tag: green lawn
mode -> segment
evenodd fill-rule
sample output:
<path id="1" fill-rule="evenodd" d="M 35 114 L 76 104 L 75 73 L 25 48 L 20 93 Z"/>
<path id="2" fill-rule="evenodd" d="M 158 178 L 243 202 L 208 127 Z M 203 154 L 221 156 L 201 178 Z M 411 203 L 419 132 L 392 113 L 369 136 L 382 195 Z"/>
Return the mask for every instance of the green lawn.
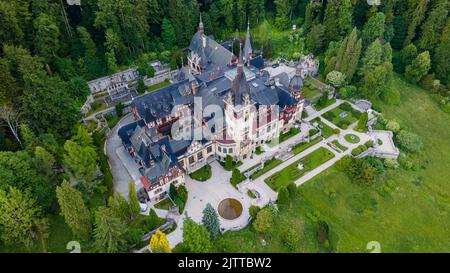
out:
<path id="1" fill-rule="evenodd" d="M 211 178 L 212 175 L 211 166 L 208 164 L 194 172 L 189 175 L 192 179 L 203 182 L 206 181 Z"/>
<path id="2" fill-rule="evenodd" d="M 312 99 L 321 93 L 322 92 L 318 89 L 313 87 L 308 86 L 304 86 L 302 91 L 302 95 L 307 99 Z"/>
<path id="3" fill-rule="evenodd" d="M 336 99 L 334 98 L 329 100 L 324 104 L 326 105 L 319 105 L 318 100 L 314 105 L 314 109 L 315 107 L 316 111 L 320 111 L 333 104 L 336 103 Z"/>
<path id="4" fill-rule="evenodd" d="M 155 205 L 155 208 L 165 210 L 169 210 L 173 205 L 172 201 L 168 198 L 166 198 L 164 199 Z"/>
<path id="5" fill-rule="evenodd" d="M 272 159 L 265 161 L 265 164 L 263 169 L 259 170 L 251 175 L 251 179 L 255 179 L 266 173 L 277 166 L 281 164 L 283 161 L 278 159 L 272 158 Z"/>
<path id="6" fill-rule="evenodd" d="M 357 136 L 353 134 L 348 134 L 344 136 L 344 138 L 347 142 L 352 144 L 356 144 L 360 142 L 360 138 Z"/>
<path id="7" fill-rule="evenodd" d="M 301 132 L 300 131 L 298 128 L 291 128 L 288 132 L 280 134 L 279 139 L 279 141 L 277 142 L 273 140 L 268 143 L 267 145 L 270 147 L 274 147 L 279 144 L 286 141 Z"/>
<path id="8" fill-rule="evenodd" d="M 261 146 L 257 146 L 259 147 L 256 147 L 256 149 L 255 153 L 258 155 L 265 153 L 264 152 L 263 148 Z"/>
<path id="9" fill-rule="evenodd" d="M 332 143 L 336 146 L 342 151 L 344 151 L 348 150 L 348 148 L 340 143 L 338 140 L 333 140 Z"/>
<path id="10" fill-rule="evenodd" d="M 361 115 L 361 112 L 360 112 L 352 107 L 349 103 L 345 102 L 337 107 L 323 114 L 324 118 L 330 121 L 337 126 L 342 129 L 345 129 L 350 125 L 357 121 Z M 345 112 L 347 116 L 343 117 L 340 116 Z"/>
<path id="11" fill-rule="evenodd" d="M 316 138 L 310 142 L 306 142 L 300 143 L 293 147 L 292 152 L 296 155 L 304 151 L 314 145 L 318 143 L 323 140 L 321 137 L 318 137 Z"/>
<path id="12" fill-rule="evenodd" d="M 327 149 L 323 147 L 321 147 L 299 160 L 293 163 L 280 171 L 265 179 L 266 184 L 276 191 L 283 187 L 285 187 L 291 183 L 296 181 L 306 173 L 316 168 L 334 157 L 335 155 Z M 299 170 L 298 165 L 303 162 L 304 168 Z"/>
<path id="13" fill-rule="evenodd" d="M 424 143 L 424 150 L 413 158 L 418 161 L 421 167 L 418 171 L 407 171 L 400 169 L 389 171 L 373 186 L 360 186 L 352 183 L 343 172 L 333 167 L 299 187 L 299 197 L 293 200 L 288 206 L 280 208 L 280 213 L 270 231 L 263 235 L 256 234 L 251 226 L 236 232 L 227 232 L 214 243 L 214 252 L 327 252 L 331 251 L 342 252 L 365 252 L 367 243 L 371 241 L 378 241 L 381 245 L 381 252 L 449 252 L 450 222 L 450 144 L 450 116 L 440 110 L 428 93 L 415 86 L 406 83 L 396 75 L 392 86 L 401 92 L 402 103 L 398 106 L 388 106 L 378 102 L 385 117 L 398 120 L 403 127 L 420 135 Z M 330 229 L 330 249 L 325 249 L 318 245 L 316 237 L 317 231 L 316 225 L 317 219 L 326 221 Z M 283 242 L 284 232 L 288 226 L 298 231 L 301 238 L 299 246 L 294 250 L 287 248 Z M 391 190 L 388 194 L 382 189 L 391 183 Z M 263 237 L 268 244 L 263 247 L 260 241 Z"/>
<path id="14" fill-rule="evenodd" d="M 152 85 L 148 87 L 147 86 L 147 91 L 150 93 L 162 88 L 166 87 L 172 84 L 170 82 L 169 80 L 166 80 L 162 82 L 154 85 Z"/>
<path id="15" fill-rule="evenodd" d="M 334 135 L 334 131 L 333 128 L 332 128 L 323 122 L 320 117 L 317 117 L 317 118 L 313 120 L 313 122 L 317 122 L 320 128 L 321 128 L 322 136 L 326 139 Z"/>

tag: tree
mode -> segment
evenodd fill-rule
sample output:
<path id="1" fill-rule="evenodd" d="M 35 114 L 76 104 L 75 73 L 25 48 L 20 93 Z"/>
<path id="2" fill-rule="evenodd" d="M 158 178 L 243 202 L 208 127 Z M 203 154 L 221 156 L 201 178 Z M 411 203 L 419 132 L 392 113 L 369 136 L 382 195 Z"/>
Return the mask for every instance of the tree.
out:
<path id="1" fill-rule="evenodd" d="M 297 232 L 294 228 L 290 227 L 288 227 L 286 231 L 283 234 L 283 241 L 286 246 L 291 250 L 296 250 L 298 247 L 300 243 L 300 239 L 299 232 Z"/>
<path id="2" fill-rule="evenodd" d="M 362 31 L 362 36 L 363 44 L 366 46 L 370 44 L 376 39 L 382 38 L 382 36 L 385 30 L 385 17 L 384 13 L 380 12 L 378 12 L 368 20 L 368 21 L 364 26 L 364 27 Z"/>
<path id="3" fill-rule="evenodd" d="M 158 229 L 152 236 L 150 242 L 150 246 L 152 253 L 171 253 L 171 250 L 166 235 Z"/>
<path id="4" fill-rule="evenodd" d="M 95 148 L 88 146 L 84 147 L 77 143 L 71 140 L 67 140 L 64 145 L 64 149 L 66 153 L 64 154 L 63 159 L 64 163 L 72 174 L 83 191 L 88 194 L 92 194 L 97 185 L 98 184 L 94 182 L 95 178 L 94 172 L 98 169 L 97 165 L 98 157 Z"/>
<path id="5" fill-rule="evenodd" d="M 41 208 L 47 210 L 51 208 L 55 197 L 54 188 L 48 178 L 38 172 L 35 167 L 35 163 L 31 155 L 25 151 L 20 151 L 16 152 L 0 152 L 0 189 L 4 189 L 7 190 L 11 186 L 20 191 L 25 191 L 29 190 L 31 194 Z"/>
<path id="6" fill-rule="evenodd" d="M 307 36 L 306 43 L 307 48 L 316 55 L 317 55 L 323 52 L 324 47 L 325 43 L 325 32 L 324 28 L 322 24 L 315 24 L 311 29 Z"/>
<path id="7" fill-rule="evenodd" d="M 122 222 L 127 223 L 132 219 L 131 214 L 130 207 L 128 203 L 124 197 L 119 193 L 115 191 L 114 195 L 109 197 L 108 201 L 108 205 L 111 210 L 117 218 L 121 220 Z"/>
<path id="8" fill-rule="evenodd" d="M 81 44 L 82 44 L 84 51 L 84 57 L 89 58 L 95 58 L 97 49 L 95 43 L 92 39 L 90 34 L 85 27 L 81 26 L 77 26 L 77 31 L 79 38 Z"/>
<path id="9" fill-rule="evenodd" d="M 448 45 L 450 42 L 450 18 L 449 18 L 440 38 L 440 43 L 436 49 L 433 60 L 433 69 L 435 72 L 437 78 L 441 80 L 445 84 L 450 83 L 450 48 Z"/>
<path id="10" fill-rule="evenodd" d="M 289 197 L 292 199 L 296 197 L 297 195 L 297 187 L 295 183 L 290 183 L 287 187 L 287 189 L 289 193 Z"/>
<path id="11" fill-rule="evenodd" d="M 344 40 L 338 50 L 336 56 L 335 60 L 334 69 L 343 73 L 344 73 L 348 82 L 352 82 L 351 81 L 356 70 L 360 59 L 362 44 L 362 40 L 358 39 L 357 30 L 355 27 L 350 34 Z"/>
<path id="12" fill-rule="evenodd" d="M 427 18 L 421 27 L 420 37 L 418 43 L 418 47 L 423 50 L 427 50 L 432 51 L 439 44 L 440 40 L 440 35 L 445 26 L 447 21 L 448 11 L 448 0 L 438 0 L 437 2 L 430 12 Z"/>
<path id="13" fill-rule="evenodd" d="M 129 205 L 131 216 L 134 218 L 138 216 L 140 212 L 140 207 L 138 199 L 137 194 L 135 187 L 134 181 L 130 180 L 132 181 L 129 181 L 129 191 L 128 195 L 129 197 Z"/>
<path id="14" fill-rule="evenodd" d="M 420 137 L 416 134 L 403 130 L 401 130 L 397 135 L 395 139 L 397 143 L 400 147 L 401 148 L 408 152 L 414 153 L 417 152 L 422 149 L 423 145 L 423 143 Z"/>
<path id="15" fill-rule="evenodd" d="M 362 64 L 359 71 L 359 74 L 362 75 L 366 74 L 369 71 L 373 70 L 374 68 L 382 63 L 383 52 L 383 48 L 381 44 L 379 39 L 377 39 L 373 42 L 372 42 L 365 52 L 364 56 L 362 59 Z"/>
<path id="16" fill-rule="evenodd" d="M 337 88 L 338 88 L 344 84 L 346 79 L 346 77 L 343 73 L 334 70 L 334 71 L 331 72 L 327 74 L 326 79 L 328 83 Z"/>
<path id="17" fill-rule="evenodd" d="M 231 170 L 233 166 L 233 162 L 232 162 L 233 160 L 231 156 L 232 155 L 227 154 L 226 158 L 225 159 L 225 169 L 229 171 L 230 170 Z"/>
<path id="18" fill-rule="evenodd" d="M 292 7 L 292 6 L 289 0 L 274 0 L 274 1 L 276 8 L 276 16 L 275 21 L 278 28 L 284 30 L 289 28 L 290 26 L 290 18 Z"/>
<path id="19" fill-rule="evenodd" d="M 92 221 L 90 213 L 83 201 L 82 195 L 79 191 L 74 188 L 70 186 L 68 182 L 64 180 L 62 184 L 56 188 L 56 194 L 61 213 L 65 219 L 65 221 L 75 235 L 83 240 L 87 240 L 91 237 L 92 229 Z"/>
<path id="20" fill-rule="evenodd" d="M 163 40 L 165 48 L 168 49 L 172 49 L 176 41 L 176 38 L 175 31 L 169 19 L 165 18 L 164 17 L 162 24 L 162 31 L 161 36 Z"/>
<path id="21" fill-rule="evenodd" d="M 4 121 L 8 127 L 10 131 L 14 136 L 18 143 L 22 146 L 22 143 L 19 137 L 19 133 L 18 131 L 19 129 L 20 113 L 16 110 L 10 105 L 4 104 L 5 105 L 0 105 L 0 120 Z"/>
<path id="22" fill-rule="evenodd" d="M 336 23 L 337 18 L 339 18 L 339 7 L 342 1 L 338 0 L 329 0 L 331 1 L 327 1 L 325 11 L 323 23 L 325 30 L 325 35 L 327 39 L 327 41 L 335 41 L 339 39 L 340 34 L 339 27 L 339 23 Z"/>
<path id="23" fill-rule="evenodd" d="M 251 205 L 249 209 L 249 213 L 253 221 L 254 220 L 255 220 L 259 211 L 261 210 L 261 208 L 257 206 L 253 205 Z"/>
<path id="24" fill-rule="evenodd" d="M 96 210 L 95 215 L 94 229 L 93 232 L 95 241 L 94 242 L 94 246 L 98 252 L 114 253 L 121 252 L 126 250 L 126 242 L 125 237 L 127 230 L 125 224 L 120 221 L 114 214 L 110 208 L 104 207 L 100 207 Z"/>
<path id="25" fill-rule="evenodd" d="M 347 35 L 351 32 L 353 26 L 352 21 L 353 20 L 352 15 L 353 9 L 352 5 L 351 0 L 342 0 L 339 9 L 339 15 L 338 19 L 339 33 L 341 37 L 345 37 Z"/>
<path id="26" fill-rule="evenodd" d="M 375 181 L 377 176 L 377 172 L 375 168 L 370 165 L 367 160 L 360 158 L 358 159 L 352 159 L 346 171 L 349 176 L 354 183 L 362 185 L 367 184 L 371 184 Z"/>
<path id="27" fill-rule="evenodd" d="M 54 57 L 60 45 L 59 40 L 60 32 L 55 19 L 51 16 L 45 13 L 41 13 L 33 22 L 34 30 L 36 35 L 34 36 L 35 38 L 34 44 L 37 52 L 47 60 L 49 60 Z"/>
<path id="28" fill-rule="evenodd" d="M 368 114 L 369 113 L 366 112 L 362 113 L 358 121 L 356 128 L 359 131 L 364 131 L 366 129 L 368 121 Z"/>
<path id="29" fill-rule="evenodd" d="M 429 0 L 416 1 L 410 0 L 408 2 L 408 8 L 406 12 L 407 19 L 408 25 L 406 35 L 404 42 L 404 46 L 408 45 L 415 37 L 416 35 L 416 29 L 422 22 L 424 20 L 426 11 L 428 6 Z"/>
<path id="30" fill-rule="evenodd" d="M 203 211 L 202 224 L 207 228 L 211 235 L 212 240 L 216 239 L 220 231 L 220 224 L 217 212 L 215 210 L 210 203 L 208 203 Z"/>
<path id="31" fill-rule="evenodd" d="M 67 133 L 74 125 L 77 121 L 79 116 L 79 110 L 73 100 L 69 95 L 69 91 L 67 89 L 67 84 L 57 77 L 39 76 L 34 73 L 35 79 L 25 86 L 24 92 L 22 98 L 22 103 L 21 112 L 23 113 L 24 117 L 28 119 L 29 123 L 36 132 L 44 132 L 53 129 L 61 133 Z"/>
<path id="32" fill-rule="evenodd" d="M 56 161 L 53 155 L 46 150 L 45 148 L 39 146 L 35 148 L 34 156 L 35 168 L 42 174 L 48 177 L 52 177 L 54 173 L 53 168 L 56 162 Z"/>
<path id="33" fill-rule="evenodd" d="M 0 189 L 0 225 L 2 228 L 1 238 L 7 243 L 13 244 L 18 242 L 24 244 L 28 247 L 32 245 L 33 241 L 40 239 L 45 236 L 46 231 L 47 219 L 43 218 L 42 214 L 42 210 L 32 196 L 29 190 L 22 191 L 14 187 L 10 187 L 7 191 Z"/>
<path id="34" fill-rule="evenodd" d="M 278 194 L 278 203 L 281 204 L 286 205 L 289 201 L 289 193 L 286 187 L 283 187 L 279 189 Z"/>
<path id="35" fill-rule="evenodd" d="M 184 220 L 183 227 L 183 244 L 189 252 L 194 253 L 202 253 L 209 252 L 211 248 L 211 236 L 208 230 L 203 226 L 196 223 L 191 219 L 187 218 L 189 219 Z"/>
<path id="36" fill-rule="evenodd" d="M 13 2 L 2 1 L 0 4 L 0 35 L 0 42 L 7 44 L 19 44 L 23 41 L 24 35 L 23 31 L 20 27 L 20 23 L 16 9 L 17 9 Z"/>
<path id="37" fill-rule="evenodd" d="M 415 58 L 411 64 L 406 67 L 405 72 L 405 77 L 411 82 L 415 83 L 419 82 L 422 78 L 424 76 L 427 74 L 431 66 L 431 64 L 430 55 L 428 51 L 425 51 L 420 54 Z"/>
<path id="38" fill-rule="evenodd" d="M 272 227 L 274 220 L 274 213 L 271 208 L 267 207 L 265 207 L 259 211 L 254 222 L 253 221 L 253 226 L 256 231 L 260 233 L 263 233 L 267 231 Z"/>
<path id="39" fill-rule="evenodd" d="M 418 54 L 417 49 L 415 45 L 411 43 L 402 49 L 400 53 L 400 61 L 398 64 L 397 71 L 404 73 L 406 66 L 411 64 L 413 60 L 417 57 Z"/>

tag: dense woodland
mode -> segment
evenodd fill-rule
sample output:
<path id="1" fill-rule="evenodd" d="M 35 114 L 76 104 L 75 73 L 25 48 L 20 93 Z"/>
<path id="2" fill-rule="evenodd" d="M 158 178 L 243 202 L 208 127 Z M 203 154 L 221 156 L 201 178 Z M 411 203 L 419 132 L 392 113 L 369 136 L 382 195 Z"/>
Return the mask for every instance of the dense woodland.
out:
<path id="1" fill-rule="evenodd" d="M 341 98 L 361 97 L 396 105 L 401 101 L 399 91 L 388 87 L 394 73 L 402 74 L 411 83 L 418 84 L 431 93 L 442 110 L 450 113 L 449 91 L 450 87 L 450 35 L 449 4 L 447 0 L 383 0 L 380 6 L 368 6 L 366 0 L 166 0 L 81 0 L 81 6 L 69 5 L 64 0 L 0 0 L 0 118 L 3 126 L 0 130 L 0 249 L 7 251 L 46 251 L 48 239 L 56 229 L 51 226 L 55 215 L 62 215 L 73 237 L 83 240 L 91 251 L 113 252 L 127 251 L 129 246 L 144 231 L 131 228 L 129 224 L 137 217 L 136 201 L 132 195 L 129 205 L 121 196 L 112 193 L 112 179 L 106 159 L 102 152 L 104 135 L 89 136 L 85 128 L 78 123 L 81 118 L 80 108 L 89 93 L 87 81 L 133 66 L 145 72 L 148 61 L 158 59 L 176 68 L 182 64 L 186 48 L 197 28 L 201 13 L 207 33 L 220 40 L 238 37 L 249 21 L 255 34 L 255 48 L 261 48 L 266 59 L 282 56 L 288 59 L 298 58 L 299 53 L 313 53 L 321 59 L 321 78 L 338 88 Z M 283 48 L 274 48 L 280 35 L 287 37 L 283 42 L 295 48 L 292 52 L 283 52 Z"/>

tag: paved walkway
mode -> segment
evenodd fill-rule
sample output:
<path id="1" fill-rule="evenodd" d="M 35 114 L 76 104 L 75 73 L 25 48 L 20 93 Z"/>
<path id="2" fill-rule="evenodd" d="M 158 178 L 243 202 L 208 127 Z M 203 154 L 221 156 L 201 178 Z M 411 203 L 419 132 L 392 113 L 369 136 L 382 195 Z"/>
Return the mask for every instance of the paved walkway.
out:
<path id="1" fill-rule="evenodd" d="M 124 125 L 128 124 L 133 121 L 132 115 L 128 113 L 128 115 L 121 119 L 115 127 L 111 131 L 105 142 L 105 150 L 113 177 L 114 191 L 118 192 L 128 200 L 128 183 L 132 179 L 119 156 L 117 155 L 116 150 L 123 147 L 122 142 L 118 134 L 118 130 Z"/>

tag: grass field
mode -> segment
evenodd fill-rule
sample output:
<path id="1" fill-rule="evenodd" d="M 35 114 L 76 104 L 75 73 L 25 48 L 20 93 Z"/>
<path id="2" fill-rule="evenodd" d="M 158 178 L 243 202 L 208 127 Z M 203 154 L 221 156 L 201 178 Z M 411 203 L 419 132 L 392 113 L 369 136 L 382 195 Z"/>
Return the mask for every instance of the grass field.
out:
<path id="1" fill-rule="evenodd" d="M 334 154 L 324 147 L 321 147 L 297 161 L 288 166 L 280 171 L 265 179 L 266 184 L 274 190 L 277 191 L 281 188 L 286 186 L 295 181 L 301 177 L 307 172 L 312 170 L 316 168 L 334 157 Z M 304 168 L 299 170 L 298 165 L 303 162 Z"/>
<path id="2" fill-rule="evenodd" d="M 450 182 L 450 116 L 440 110 L 428 94 L 419 88 L 406 83 L 396 75 L 392 87 L 400 90 L 402 101 L 399 106 L 388 106 L 378 102 L 386 118 L 398 120 L 402 126 L 420 135 L 424 143 L 424 150 L 417 159 L 423 167 L 418 171 L 393 170 L 388 172 L 373 187 L 359 186 L 351 183 L 345 174 L 333 167 L 299 187 L 299 197 L 286 206 L 280 208 L 280 213 L 271 231 L 263 235 L 256 234 L 251 226 L 239 232 L 226 232 L 214 245 L 217 252 L 287 252 L 291 251 L 304 252 L 322 252 L 326 251 L 349 252 L 364 252 L 369 241 L 378 241 L 381 245 L 381 252 L 450 252 Z M 326 221 L 330 227 L 331 249 L 325 249 L 316 242 L 316 224 L 317 218 Z M 284 245 L 283 238 L 287 226 L 292 227 L 299 232 L 301 239 L 297 249 L 291 250 Z M 388 182 L 393 190 L 389 194 L 382 190 Z M 267 245 L 263 247 L 260 241 L 263 237 L 267 241 Z"/>
<path id="3" fill-rule="evenodd" d="M 155 208 L 165 210 L 169 210 L 173 205 L 172 201 L 168 198 L 166 198 L 164 199 L 155 205 Z"/>

